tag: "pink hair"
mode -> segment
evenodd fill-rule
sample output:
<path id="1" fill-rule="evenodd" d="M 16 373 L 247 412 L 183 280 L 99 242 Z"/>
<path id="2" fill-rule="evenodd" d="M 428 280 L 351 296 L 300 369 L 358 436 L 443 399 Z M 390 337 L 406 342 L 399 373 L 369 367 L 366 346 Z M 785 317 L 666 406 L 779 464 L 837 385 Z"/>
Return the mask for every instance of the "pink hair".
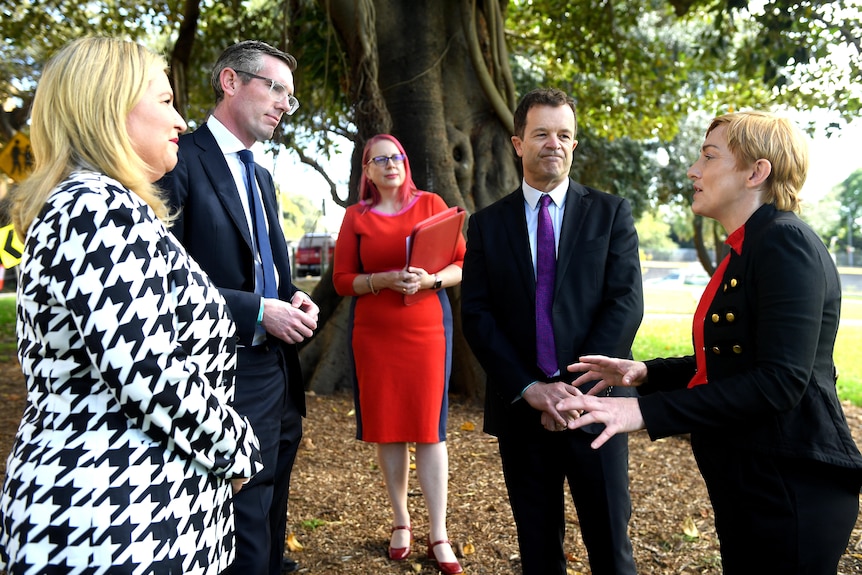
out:
<path id="1" fill-rule="evenodd" d="M 371 147 L 376 143 L 382 140 L 387 140 L 391 142 L 396 146 L 400 153 L 405 155 L 404 165 L 405 173 L 405 178 L 398 191 L 398 199 L 402 205 L 406 205 L 412 195 L 417 193 L 418 189 L 413 180 L 409 160 L 403 147 L 399 141 L 393 136 L 388 134 L 378 134 L 369 139 L 365 145 L 362 156 L 362 162 L 363 168 L 370 159 L 369 155 Z M 375 184 L 366 176 L 364 168 L 360 177 L 359 188 L 359 200 L 365 203 L 370 207 L 376 205 L 381 199 L 381 195 Z"/>

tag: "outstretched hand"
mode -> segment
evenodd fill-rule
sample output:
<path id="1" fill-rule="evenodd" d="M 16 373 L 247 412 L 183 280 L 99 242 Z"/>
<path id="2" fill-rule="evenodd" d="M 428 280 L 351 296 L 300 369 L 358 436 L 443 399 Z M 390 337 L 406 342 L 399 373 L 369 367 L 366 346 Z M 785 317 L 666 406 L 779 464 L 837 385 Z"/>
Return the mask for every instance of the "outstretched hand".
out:
<path id="1" fill-rule="evenodd" d="M 593 423 L 601 423 L 605 426 L 603 430 L 590 445 L 596 450 L 617 433 L 626 433 L 643 429 L 645 425 L 637 398 L 621 397 L 596 397 L 583 394 L 579 396 L 572 396 L 557 403 L 556 407 L 557 411 L 570 415 L 567 421 L 567 429 L 577 429 Z M 570 416 L 577 413 L 576 417 Z"/>
<path id="2" fill-rule="evenodd" d="M 640 385 L 646 381 L 647 375 L 647 369 L 644 363 L 626 359 L 613 358 L 601 355 L 587 355 L 579 358 L 579 362 L 568 365 L 566 370 L 573 373 L 583 373 L 571 383 L 575 388 L 586 383 L 597 381 L 596 385 L 588 391 L 586 395 L 596 395 L 611 386 L 634 387 Z"/>

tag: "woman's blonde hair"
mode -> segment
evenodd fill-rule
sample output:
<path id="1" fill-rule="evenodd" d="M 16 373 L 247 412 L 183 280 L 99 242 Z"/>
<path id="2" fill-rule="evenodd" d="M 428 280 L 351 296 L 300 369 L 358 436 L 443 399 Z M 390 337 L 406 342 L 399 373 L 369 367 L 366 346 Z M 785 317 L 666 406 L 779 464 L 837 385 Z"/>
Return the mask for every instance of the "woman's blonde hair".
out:
<path id="1" fill-rule="evenodd" d="M 713 119 L 707 131 L 707 135 L 719 126 L 726 126 L 725 134 L 728 148 L 734 156 L 738 166 L 751 164 L 759 159 L 767 159 L 771 164 L 772 170 L 764 185 L 764 200 L 780 210 L 799 212 L 801 207 L 799 195 L 806 179 L 809 163 L 808 140 L 799 127 L 788 119 L 766 112 L 751 111 L 727 114 Z"/>
<path id="2" fill-rule="evenodd" d="M 100 172 L 118 181 L 136 194 L 150 206 L 162 221 L 169 221 L 168 211 L 160 190 L 148 180 L 151 173 L 146 163 L 135 151 L 127 130 L 127 117 L 146 91 L 155 73 L 167 69 L 165 59 L 136 43 L 113 38 L 84 38 L 72 42 L 60 50 L 45 66 L 35 94 L 31 114 L 30 140 L 34 158 L 34 172 L 14 190 L 11 208 L 12 220 L 19 237 L 24 238 L 28 229 L 44 205 L 51 191 L 75 170 L 83 168 Z"/>

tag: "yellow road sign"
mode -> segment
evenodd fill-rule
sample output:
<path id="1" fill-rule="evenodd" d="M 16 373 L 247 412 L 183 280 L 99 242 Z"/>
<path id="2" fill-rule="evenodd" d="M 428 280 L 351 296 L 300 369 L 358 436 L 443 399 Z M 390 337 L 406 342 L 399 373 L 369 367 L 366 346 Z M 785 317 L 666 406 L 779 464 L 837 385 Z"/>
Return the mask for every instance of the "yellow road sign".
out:
<path id="1" fill-rule="evenodd" d="M 24 246 L 18 238 L 14 231 L 12 224 L 0 228 L 0 263 L 3 267 L 8 269 L 20 263 Z"/>
<path id="2" fill-rule="evenodd" d="M 33 161 L 29 138 L 21 132 L 17 132 L 2 150 L 0 150 L 0 169 L 17 182 L 23 181 L 31 173 Z"/>

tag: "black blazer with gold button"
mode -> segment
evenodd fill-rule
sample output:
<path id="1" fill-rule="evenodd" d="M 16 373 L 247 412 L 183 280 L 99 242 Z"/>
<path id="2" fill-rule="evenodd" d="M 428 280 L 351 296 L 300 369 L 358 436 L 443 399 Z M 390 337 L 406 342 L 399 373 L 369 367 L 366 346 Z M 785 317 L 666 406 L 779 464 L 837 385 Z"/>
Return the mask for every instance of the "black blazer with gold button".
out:
<path id="1" fill-rule="evenodd" d="M 648 383 L 639 388 L 639 401 L 648 432 L 653 439 L 691 432 L 693 447 L 719 444 L 769 455 L 807 458 L 844 467 L 862 468 L 862 458 L 852 438 L 836 392 L 833 350 L 838 328 L 841 300 L 840 280 L 834 262 L 820 238 L 792 212 L 779 211 L 772 205 L 763 205 L 747 220 L 741 255 L 732 251 L 721 283 L 705 318 L 704 337 L 708 383 L 687 390 L 687 385 L 696 370 L 694 356 L 648 361 Z"/>

